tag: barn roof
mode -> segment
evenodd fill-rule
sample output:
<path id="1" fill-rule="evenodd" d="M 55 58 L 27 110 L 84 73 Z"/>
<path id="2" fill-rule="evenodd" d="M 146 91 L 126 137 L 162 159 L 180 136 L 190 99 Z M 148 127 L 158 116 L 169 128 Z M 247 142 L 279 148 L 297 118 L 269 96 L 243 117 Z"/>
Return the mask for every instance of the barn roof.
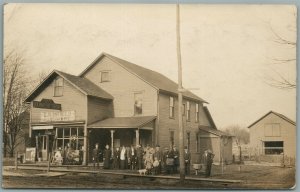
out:
<path id="1" fill-rule="evenodd" d="M 81 76 L 81 77 L 92 68 L 97 62 L 98 61 L 105 56 L 109 58 L 125 68 L 131 72 L 137 75 L 137 76 L 161 91 L 168 93 L 175 94 L 179 93 L 178 92 L 178 84 L 171 80 L 165 76 L 157 72 L 151 70 L 132 63 L 106 53 L 103 53 L 93 61 L 79 76 Z M 183 96 L 189 98 L 206 103 L 208 103 L 206 101 L 191 92 L 187 90 L 187 91 L 183 92 Z"/>
<path id="2" fill-rule="evenodd" d="M 272 113 L 277 116 L 292 124 L 296 126 L 296 122 L 292 120 L 284 115 L 273 111 L 271 111 L 269 112 L 260 118 L 256 121 L 247 127 L 250 128 L 263 119 L 267 116 L 271 114 Z"/>
<path id="3" fill-rule="evenodd" d="M 25 100 L 25 102 L 29 102 L 31 101 L 44 90 L 44 88 L 50 84 L 53 79 L 57 76 L 61 77 L 72 85 L 77 89 L 84 94 L 88 96 L 92 96 L 104 99 L 112 100 L 113 98 L 114 97 L 89 80 L 88 79 L 77 76 L 72 75 L 67 73 L 56 70 L 55 70 L 49 74 L 44 80 L 44 81 L 39 84 L 29 95 Z"/>

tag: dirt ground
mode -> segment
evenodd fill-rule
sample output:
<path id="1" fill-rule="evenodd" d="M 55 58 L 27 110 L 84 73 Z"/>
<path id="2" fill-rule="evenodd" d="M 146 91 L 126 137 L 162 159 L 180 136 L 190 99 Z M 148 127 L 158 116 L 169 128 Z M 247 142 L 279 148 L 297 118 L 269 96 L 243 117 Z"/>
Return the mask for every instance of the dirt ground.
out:
<path id="1" fill-rule="evenodd" d="M 291 167 L 289 168 L 254 165 L 228 165 L 223 167 L 214 165 L 212 171 L 212 179 L 221 179 L 242 180 L 242 183 L 213 182 L 209 181 L 196 181 L 186 180 L 184 184 L 181 183 L 177 180 L 172 179 L 150 178 L 123 177 L 122 175 L 113 175 L 101 174 L 101 170 L 98 174 L 92 173 L 75 173 L 53 174 L 54 176 L 36 176 L 46 171 L 28 170 L 5 170 L 5 175 L 3 171 L 2 187 L 7 188 L 71 188 L 84 189 L 88 188 L 107 189 L 291 189 L 295 184 L 295 168 Z M 204 178 L 203 174 L 195 176 L 193 171 L 191 177 Z M 11 175 L 7 174 L 7 171 L 11 173 Z"/>

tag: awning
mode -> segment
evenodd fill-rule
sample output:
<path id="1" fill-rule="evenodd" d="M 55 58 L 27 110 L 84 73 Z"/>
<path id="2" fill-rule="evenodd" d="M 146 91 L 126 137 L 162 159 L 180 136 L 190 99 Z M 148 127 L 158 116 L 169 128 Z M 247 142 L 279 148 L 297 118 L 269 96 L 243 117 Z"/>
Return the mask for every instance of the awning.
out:
<path id="1" fill-rule="evenodd" d="M 152 130 L 153 128 L 148 126 L 144 127 L 143 126 L 149 123 L 155 119 L 157 117 L 155 116 L 137 116 L 135 117 L 120 117 L 110 118 L 99 121 L 96 122 L 89 125 L 88 124 L 88 128 L 139 128 L 148 130 Z"/>
<path id="2" fill-rule="evenodd" d="M 53 126 L 52 125 L 48 126 L 49 125 L 45 126 L 32 126 L 32 130 L 40 130 L 53 129 Z"/>

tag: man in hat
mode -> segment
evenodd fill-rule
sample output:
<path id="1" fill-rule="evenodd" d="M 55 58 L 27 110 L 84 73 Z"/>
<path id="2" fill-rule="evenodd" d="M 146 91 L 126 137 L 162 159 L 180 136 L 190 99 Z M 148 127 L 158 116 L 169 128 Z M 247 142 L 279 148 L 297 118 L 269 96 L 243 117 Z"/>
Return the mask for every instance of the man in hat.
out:
<path id="1" fill-rule="evenodd" d="M 209 149 L 205 151 L 203 155 L 202 162 L 206 168 L 205 171 L 205 176 L 208 177 L 211 175 L 211 170 L 213 161 L 214 155 L 210 149 Z"/>
<path id="2" fill-rule="evenodd" d="M 160 174 L 161 173 L 161 169 L 162 165 L 160 164 L 162 164 L 163 154 L 161 150 L 160 151 L 160 147 L 157 143 L 154 154 L 153 155 L 154 160 L 156 157 L 159 163 L 159 164 L 157 168 L 157 174 Z"/>
<path id="3" fill-rule="evenodd" d="M 184 150 L 184 154 L 185 168 L 185 174 L 188 175 L 190 174 L 190 165 L 191 155 L 189 151 L 188 150 L 187 146 L 185 146 Z"/>
<path id="4" fill-rule="evenodd" d="M 99 168 L 99 152 L 98 143 L 95 144 L 95 149 L 94 147 L 92 154 L 93 166 L 95 169 L 95 164 L 97 164 L 97 168 Z"/>
<path id="5" fill-rule="evenodd" d="M 179 161 L 179 155 L 180 155 L 178 150 L 174 144 L 173 148 L 172 153 L 173 151 L 174 158 L 174 162 L 173 171 L 174 173 L 178 173 Z"/>
<path id="6" fill-rule="evenodd" d="M 137 169 L 143 169 L 143 161 L 144 163 L 143 158 L 144 152 L 142 147 L 140 146 L 142 145 L 137 144 L 136 148 L 137 162 Z"/>

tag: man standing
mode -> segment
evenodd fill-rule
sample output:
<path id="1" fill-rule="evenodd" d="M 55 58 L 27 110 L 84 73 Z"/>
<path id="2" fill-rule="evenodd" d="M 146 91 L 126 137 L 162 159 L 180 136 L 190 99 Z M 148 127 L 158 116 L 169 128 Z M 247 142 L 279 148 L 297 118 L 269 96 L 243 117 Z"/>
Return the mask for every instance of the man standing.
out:
<path id="1" fill-rule="evenodd" d="M 136 151 L 137 157 L 137 168 L 140 169 L 138 170 L 143 169 L 143 161 L 144 163 L 143 158 L 144 152 L 141 146 L 138 144 L 137 147 Z"/>
<path id="2" fill-rule="evenodd" d="M 97 144 L 96 142 L 95 147 L 93 150 L 92 156 L 93 160 L 92 158 L 93 162 L 93 166 L 95 170 L 95 162 L 97 164 L 97 168 L 99 168 L 99 153 L 98 142 Z"/>
<path id="3" fill-rule="evenodd" d="M 136 156 L 136 151 L 133 145 L 132 144 L 130 150 L 129 148 L 128 160 L 130 164 L 130 169 L 133 170 L 135 169 L 136 165 L 136 158 L 137 154 Z"/>
<path id="4" fill-rule="evenodd" d="M 113 159 L 113 168 L 115 169 L 119 169 L 120 167 L 120 150 L 118 146 L 114 152 Z"/>
<path id="5" fill-rule="evenodd" d="M 158 145 L 156 145 L 155 151 L 153 155 L 154 160 L 156 157 L 159 163 L 158 167 L 157 168 L 157 174 L 160 174 L 161 173 L 161 169 L 162 165 L 160 164 L 162 164 L 163 154 L 161 150 L 160 151 L 160 146 Z"/>
<path id="6" fill-rule="evenodd" d="M 174 144 L 173 148 L 174 162 L 174 168 L 173 166 L 174 170 L 173 169 L 174 173 L 178 173 L 179 159 L 179 152 Z"/>
<path id="7" fill-rule="evenodd" d="M 185 147 L 184 152 L 185 167 L 185 174 L 188 175 L 190 174 L 190 164 L 191 156 L 190 152 L 189 152 L 187 147 Z"/>
<path id="8" fill-rule="evenodd" d="M 127 157 L 127 152 L 125 146 L 123 145 L 121 149 L 120 156 L 120 168 L 122 169 L 126 169 L 126 167 L 127 161 L 126 163 Z"/>
<path id="9" fill-rule="evenodd" d="M 205 176 L 208 177 L 211 175 L 211 170 L 213 161 L 214 155 L 211 150 L 210 151 L 209 149 L 205 151 L 203 155 L 202 162 L 206 168 L 205 171 Z"/>

